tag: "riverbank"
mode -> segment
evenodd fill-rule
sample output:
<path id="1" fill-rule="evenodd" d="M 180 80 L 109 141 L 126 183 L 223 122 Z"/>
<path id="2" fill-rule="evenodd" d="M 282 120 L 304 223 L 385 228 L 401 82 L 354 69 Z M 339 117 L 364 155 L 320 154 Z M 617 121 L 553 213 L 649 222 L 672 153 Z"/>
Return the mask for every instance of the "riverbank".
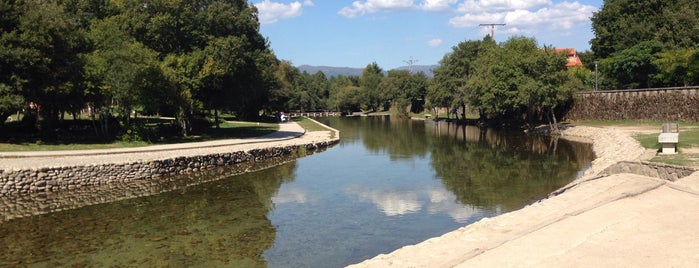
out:
<path id="1" fill-rule="evenodd" d="M 239 139 L 233 139 L 129 148 L 65 151 L 5 152 L 0 153 L 0 195 L 52 192 L 104 185 L 128 183 L 135 180 L 190 173 L 221 166 L 226 166 L 285 156 L 295 153 L 305 154 L 306 152 L 329 146 L 339 141 L 339 133 L 335 130 L 307 132 L 295 122 L 281 124 L 278 131 L 262 137 Z"/>
<path id="2" fill-rule="evenodd" d="M 592 142 L 597 157 L 583 176 L 545 199 L 521 209 L 492 218 L 487 218 L 449 233 L 369 259 L 351 267 L 558 267 L 562 266 L 579 267 L 694 267 L 699 261 L 699 228 L 695 227 L 699 219 L 699 171 L 673 181 L 628 173 L 606 175 L 605 170 L 611 166 L 622 161 L 638 162 L 650 159 L 654 154 L 644 149 L 628 133 L 611 128 L 573 127 L 563 132 L 564 137 Z"/>

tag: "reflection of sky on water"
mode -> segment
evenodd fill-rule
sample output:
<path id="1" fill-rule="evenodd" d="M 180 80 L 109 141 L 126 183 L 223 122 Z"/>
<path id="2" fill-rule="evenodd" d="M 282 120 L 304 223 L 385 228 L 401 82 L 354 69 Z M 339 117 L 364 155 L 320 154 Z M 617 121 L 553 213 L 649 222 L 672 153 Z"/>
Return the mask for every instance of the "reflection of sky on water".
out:
<path id="1" fill-rule="evenodd" d="M 307 190 L 298 188 L 284 188 L 286 189 L 280 190 L 278 194 L 272 198 L 273 203 L 277 204 L 292 203 L 306 203 L 308 194 Z"/>
<path id="2" fill-rule="evenodd" d="M 357 197 L 362 202 L 369 201 L 373 203 L 387 216 L 394 216 L 406 214 L 419 211 L 422 207 L 422 202 L 418 201 L 418 193 L 415 191 L 410 191 L 402 192 L 390 190 L 371 190 L 364 187 L 352 187 L 346 191 L 349 195 Z"/>
<path id="3" fill-rule="evenodd" d="M 446 213 L 457 222 L 462 223 L 468 222 L 471 217 L 480 211 L 470 206 L 465 206 L 459 203 L 453 193 L 444 189 L 436 188 L 432 188 L 424 190 L 416 190 L 400 191 L 384 189 L 371 189 L 361 186 L 351 186 L 346 191 L 347 194 L 356 198 L 361 202 L 371 202 L 383 213 L 387 216 L 398 216 L 418 212 L 425 208 L 429 214 L 433 214 Z"/>

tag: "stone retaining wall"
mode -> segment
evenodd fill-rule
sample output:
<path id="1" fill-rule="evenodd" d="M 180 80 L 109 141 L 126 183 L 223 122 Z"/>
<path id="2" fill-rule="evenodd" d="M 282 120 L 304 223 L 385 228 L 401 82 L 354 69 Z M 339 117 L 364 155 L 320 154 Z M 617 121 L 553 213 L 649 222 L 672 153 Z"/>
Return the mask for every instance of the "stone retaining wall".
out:
<path id="1" fill-rule="evenodd" d="M 25 217 L 78 208 L 86 206 L 112 202 L 167 192 L 244 173 L 263 169 L 286 163 L 300 157 L 322 151 L 337 143 L 339 139 L 297 146 L 275 147 L 193 157 L 181 157 L 144 163 L 140 162 L 115 165 L 100 165 L 50 168 L 35 170 L 24 170 L 9 172 L 0 171 L 0 189 L 6 189 L 0 196 L 0 222 Z"/>
<path id="2" fill-rule="evenodd" d="M 624 90 L 606 91 L 580 92 L 573 106 L 566 116 L 567 119 L 576 120 L 648 120 L 671 121 L 699 121 L 699 88 L 695 87 L 685 88 L 648 89 L 638 90 Z"/>
<path id="3" fill-rule="evenodd" d="M 622 173 L 630 173 L 645 176 L 658 178 L 670 181 L 674 181 L 687 176 L 697 171 L 696 169 L 688 167 L 676 166 L 661 163 L 641 162 L 622 161 L 613 165 L 602 171 L 599 175 L 610 175 Z"/>
<path id="4" fill-rule="evenodd" d="M 47 193 L 117 184 L 129 183 L 134 180 L 150 179 L 196 172 L 217 167 L 234 165 L 246 162 L 252 162 L 314 151 L 318 149 L 327 147 L 339 141 L 335 140 L 316 143 L 299 146 L 275 147 L 245 151 L 189 157 L 180 157 L 149 162 L 135 162 L 123 164 L 110 164 L 83 166 L 57 167 L 36 169 L 6 171 L 0 170 L 0 196 L 34 193 Z"/>

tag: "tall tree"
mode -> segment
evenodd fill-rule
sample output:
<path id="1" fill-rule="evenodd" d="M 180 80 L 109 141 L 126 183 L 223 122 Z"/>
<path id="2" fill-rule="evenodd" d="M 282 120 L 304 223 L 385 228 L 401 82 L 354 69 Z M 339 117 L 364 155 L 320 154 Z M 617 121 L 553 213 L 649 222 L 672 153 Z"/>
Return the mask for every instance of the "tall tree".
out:
<path id="1" fill-rule="evenodd" d="M 486 46 L 494 46 L 495 42 L 490 37 L 486 37 L 483 41 L 465 41 L 452 48 L 452 52 L 446 54 L 440 62 L 440 65 L 434 71 L 434 77 L 427 91 L 427 97 L 430 108 L 443 107 L 447 107 L 450 111 L 457 107 L 461 107 L 465 117 L 467 100 L 469 93 L 467 82 L 473 72 L 475 59 L 486 49 Z"/>
<path id="2" fill-rule="evenodd" d="M 663 43 L 668 48 L 690 48 L 699 43 L 699 2 L 692 0 L 675 0 L 671 1 L 659 0 L 606 0 L 598 12 L 594 13 L 591 19 L 595 37 L 590 41 L 592 49 L 597 57 L 606 58 L 617 52 L 630 48 L 643 41 L 657 41 Z"/>
<path id="3" fill-rule="evenodd" d="M 513 37 L 498 46 L 489 48 L 482 53 L 475 62 L 474 72 L 467 86 L 471 88 L 470 103 L 480 110 L 481 119 L 501 124 L 519 124 L 525 117 L 531 128 L 539 121 L 549 121 L 554 128 L 556 121 L 555 109 L 568 101 L 572 100 L 574 92 L 581 88 L 582 84 L 574 82 L 570 74 L 565 67 L 566 59 L 564 53 L 557 53 L 549 47 L 539 48 L 534 38 Z"/>
<path id="4" fill-rule="evenodd" d="M 629 89 L 636 88 L 648 88 L 660 85 L 656 75 L 658 72 L 656 65 L 654 63 L 657 59 L 657 54 L 663 50 L 663 44 L 657 41 L 644 41 L 622 51 L 615 53 L 610 57 L 605 59 L 600 62 L 603 73 L 614 78 L 612 87 Z"/>
<path id="5" fill-rule="evenodd" d="M 362 108 L 366 110 L 375 111 L 382 105 L 383 100 L 381 99 L 379 85 L 384 77 L 383 71 L 375 61 L 365 67 L 360 78 L 360 87 L 362 88 L 363 96 Z"/>
<path id="6" fill-rule="evenodd" d="M 158 57 L 158 53 L 145 47 L 123 32 L 112 18 L 94 22 L 88 35 L 89 39 L 93 45 L 94 50 L 85 56 L 86 62 L 85 75 L 92 83 L 93 95 L 99 97 L 93 99 L 93 106 L 99 113 L 103 122 L 102 130 L 106 132 L 107 121 L 112 113 L 112 105 L 116 103 L 116 111 L 121 117 L 124 123 L 128 126 L 130 116 L 133 110 L 138 107 L 150 106 L 168 97 L 160 96 L 147 92 L 156 89 L 161 76 Z"/>
<path id="7" fill-rule="evenodd" d="M 45 125 L 53 126 L 59 118 L 59 112 L 72 110 L 76 99 L 80 99 L 82 78 L 83 62 L 79 55 L 87 50 L 84 34 L 73 16 L 65 11 L 63 7 L 53 1 L 17 1 L 14 6 L 16 9 L 6 21 L 17 22 L 14 26 L 3 22 L 6 34 L 3 34 L 3 44 L 16 48 L 11 52 L 20 52 L 9 59 L 14 63 L 8 70 L 13 73 L 14 87 L 21 85 L 23 98 L 28 101 L 38 103 Z"/>
<path id="8" fill-rule="evenodd" d="M 391 101 L 392 108 L 397 109 L 399 113 L 406 114 L 409 112 L 421 112 L 424 107 L 424 100 L 427 89 L 427 77 L 421 72 L 412 75 L 408 70 L 390 70 L 379 86 L 383 89 L 383 98 Z"/>

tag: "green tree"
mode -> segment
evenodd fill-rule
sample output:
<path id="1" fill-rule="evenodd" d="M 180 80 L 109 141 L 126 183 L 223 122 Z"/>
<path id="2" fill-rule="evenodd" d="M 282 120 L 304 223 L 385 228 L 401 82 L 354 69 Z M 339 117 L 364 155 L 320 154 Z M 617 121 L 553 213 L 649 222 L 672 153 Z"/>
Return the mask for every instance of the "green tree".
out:
<path id="1" fill-rule="evenodd" d="M 675 0 L 671 1 L 653 0 L 610 0 L 605 2 L 601 9 L 592 16 L 592 26 L 595 36 L 590 42 L 596 58 L 601 59 L 600 87 L 613 89 L 624 88 L 648 87 L 683 84 L 683 78 L 678 78 L 687 75 L 676 73 L 682 70 L 681 63 L 674 64 L 678 58 L 669 54 L 655 55 L 660 52 L 667 50 L 695 49 L 699 39 L 699 2 L 692 0 Z"/>
<path id="2" fill-rule="evenodd" d="M 457 107 L 461 107 L 465 118 L 466 106 L 468 99 L 469 91 L 467 87 L 467 83 L 473 71 L 475 61 L 484 50 L 486 46 L 494 46 L 495 44 L 491 38 L 487 37 L 482 41 L 465 41 L 452 48 L 452 52 L 446 54 L 440 62 L 440 66 L 433 70 L 434 76 L 428 88 L 427 93 L 428 104 L 429 108 L 447 107 L 450 111 Z"/>
<path id="3" fill-rule="evenodd" d="M 514 37 L 497 46 L 488 48 L 476 58 L 474 72 L 467 85 L 471 90 L 468 102 L 478 109 L 482 119 L 493 123 L 517 126 L 525 117 L 530 127 L 541 121 L 548 121 L 554 130 L 557 123 L 555 109 L 572 99 L 575 91 L 583 88 L 581 83 L 575 83 L 565 66 L 566 60 L 564 53 L 557 53 L 549 47 L 539 48 L 534 38 Z"/>
<path id="4" fill-rule="evenodd" d="M 294 106 L 290 104 L 294 91 L 294 84 L 299 74 L 299 70 L 288 61 L 279 61 L 275 66 L 276 68 L 275 73 L 276 82 L 274 86 L 270 91 L 269 105 L 265 109 L 272 111 L 290 109 Z"/>
<path id="5" fill-rule="evenodd" d="M 59 118 L 59 112 L 73 110 L 82 98 L 81 89 L 83 62 L 80 56 L 87 48 L 83 33 L 75 19 L 58 4 L 52 1 L 14 1 L 3 3 L 0 8 L 4 9 L 2 23 L 2 36 L 0 40 L 0 45 L 3 49 L 3 56 L 0 83 L 12 88 L 11 92 L 13 101 L 18 101 L 17 95 L 19 91 L 26 101 L 33 102 L 39 105 L 43 121 L 49 127 L 55 125 Z"/>
<path id="6" fill-rule="evenodd" d="M 346 76 L 340 75 L 329 78 L 330 88 L 328 101 L 328 105 L 331 109 L 345 113 L 350 113 L 358 111 L 361 111 L 362 96 L 360 87 L 359 86 L 359 78 L 355 76 Z"/>
<path id="7" fill-rule="evenodd" d="M 613 54 L 630 48 L 643 41 L 658 41 L 668 48 L 687 48 L 694 47 L 699 41 L 699 2 L 692 0 L 676 0 L 672 1 L 656 0 L 606 0 L 598 12 L 594 13 L 591 19 L 595 37 L 590 41 L 592 49 L 597 57 L 606 58 Z"/>
<path id="8" fill-rule="evenodd" d="M 600 62 L 603 73 L 614 78 L 613 88 L 646 88 L 660 85 L 656 77 L 658 70 L 654 63 L 657 59 L 657 54 L 663 50 L 662 44 L 657 41 L 645 41 L 626 49 L 616 53 Z"/>
<path id="9" fill-rule="evenodd" d="M 379 85 L 384 77 L 383 71 L 375 61 L 365 67 L 359 80 L 361 89 L 362 87 L 363 96 L 362 109 L 369 110 L 375 112 L 378 108 L 382 106 L 383 101 L 381 97 L 381 90 L 379 89 Z"/>
<path id="10" fill-rule="evenodd" d="M 92 96 L 97 97 L 92 99 L 94 108 L 101 113 L 102 131 L 108 135 L 108 118 L 111 117 L 113 104 L 116 103 L 116 112 L 121 118 L 125 125 L 129 125 L 129 119 L 131 114 L 136 108 L 149 106 L 166 98 L 168 96 L 159 96 L 157 99 L 155 94 L 149 94 L 158 84 L 158 80 L 162 77 L 159 65 L 158 53 L 145 47 L 121 31 L 118 26 L 113 20 L 105 19 L 94 23 L 88 35 L 94 49 L 91 53 L 85 55 L 86 64 L 85 75 L 91 82 Z"/>
<path id="11" fill-rule="evenodd" d="M 661 52 L 656 55 L 658 57 L 653 62 L 657 67 L 660 72 L 660 77 L 664 85 L 675 86 L 682 86 L 699 85 L 699 46 L 698 48 L 688 49 L 678 49 L 668 50 Z"/>
<path id="12" fill-rule="evenodd" d="M 407 114 L 409 112 L 414 112 L 418 113 L 423 111 L 424 105 L 424 99 L 426 94 L 428 81 L 426 75 L 421 72 L 412 75 L 408 70 L 390 70 L 379 86 L 383 89 L 383 98 L 391 101 L 391 107 L 403 114 Z"/>
<path id="13" fill-rule="evenodd" d="M 16 30 L 19 26 L 21 14 L 19 8 L 19 3 L 12 1 L 4 1 L 0 3 L 0 20 L 0 125 L 2 125 L 10 115 L 20 110 L 25 103 L 23 96 L 23 86 L 26 82 L 27 77 L 22 77 L 22 70 L 30 68 L 25 63 L 26 58 L 31 52 L 23 48 L 20 40 L 19 34 Z"/>

